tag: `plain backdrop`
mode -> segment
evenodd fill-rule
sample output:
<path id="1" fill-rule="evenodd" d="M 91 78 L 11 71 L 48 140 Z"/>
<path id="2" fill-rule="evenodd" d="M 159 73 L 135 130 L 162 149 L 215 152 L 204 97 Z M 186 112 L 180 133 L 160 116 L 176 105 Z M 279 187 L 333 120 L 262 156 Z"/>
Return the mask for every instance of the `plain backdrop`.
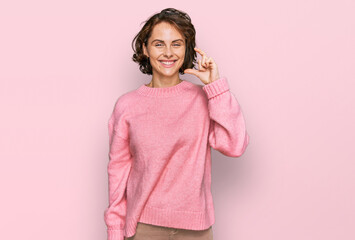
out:
<path id="1" fill-rule="evenodd" d="M 131 60 L 133 52 L 130 44 L 146 19 L 165 8 L 172 7 L 185 11 L 190 15 L 197 32 L 196 45 L 216 60 L 221 75 L 228 77 L 230 89 L 239 101 L 246 121 L 250 142 L 246 151 L 240 158 L 229 158 L 213 150 L 212 190 L 215 209 L 214 239 L 249 240 L 354 240 L 355 205 L 354 146 L 355 126 L 354 89 L 355 83 L 355 4 L 354 0 L 242 1 L 182 1 L 177 2 L 157 1 L 40 1 L 8 1 L 0 3 L 0 105 L 1 111 L 0 164 L 0 239 L 13 240 L 106 240 L 106 227 L 102 215 L 108 204 L 108 183 L 107 174 L 108 152 L 108 120 L 118 96 L 149 82 L 151 77 L 140 72 L 137 64 Z M 196 83 L 203 83 L 193 75 L 185 74 L 180 78 Z"/>

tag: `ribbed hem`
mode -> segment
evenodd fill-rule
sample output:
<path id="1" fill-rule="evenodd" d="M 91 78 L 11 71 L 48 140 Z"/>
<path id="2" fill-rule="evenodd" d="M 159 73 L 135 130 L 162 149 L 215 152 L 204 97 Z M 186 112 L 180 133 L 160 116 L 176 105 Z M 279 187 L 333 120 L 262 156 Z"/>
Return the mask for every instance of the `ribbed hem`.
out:
<path id="1" fill-rule="evenodd" d="M 138 220 L 135 218 L 128 218 L 127 216 L 125 223 L 125 237 L 131 237 L 136 234 L 136 229 Z"/>
<path id="2" fill-rule="evenodd" d="M 188 88 L 194 83 L 190 83 L 189 81 L 182 80 L 182 82 L 181 82 L 176 85 L 169 87 L 154 88 L 146 86 L 145 84 L 142 85 L 138 88 L 136 90 L 138 93 L 146 96 L 157 97 L 166 97 L 175 96 L 183 92 L 183 90 Z"/>
<path id="3" fill-rule="evenodd" d="M 124 240 L 124 229 L 108 229 L 107 232 L 108 240 Z"/>
<path id="4" fill-rule="evenodd" d="M 208 98 L 209 99 L 224 92 L 229 90 L 229 87 L 228 82 L 226 77 L 222 77 L 210 83 L 203 86 L 203 90 L 204 90 Z"/>
<path id="5" fill-rule="evenodd" d="M 194 230 L 203 230 L 207 229 L 214 224 L 215 220 L 214 211 L 214 207 L 213 205 L 204 212 L 178 211 L 174 210 L 163 209 L 152 207 L 146 205 L 142 211 L 141 216 L 136 218 L 126 218 L 125 227 L 125 237 L 131 237 L 136 234 L 136 228 L 138 222 L 160 226 L 175 228 L 187 229 Z"/>
<path id="6" fill-rule="evenodd" d="M 149 206 L 145 206 L 139 219 L 140 222 L 156 225 L 177 228 L 196 230 L 202 230 L 206 229 L 211 226 L 214 220 L 208 213 L 209 211 L 196 212 L 188 211 L 179 211 L 168 209 L 162 209 L 154 207 Z"/>

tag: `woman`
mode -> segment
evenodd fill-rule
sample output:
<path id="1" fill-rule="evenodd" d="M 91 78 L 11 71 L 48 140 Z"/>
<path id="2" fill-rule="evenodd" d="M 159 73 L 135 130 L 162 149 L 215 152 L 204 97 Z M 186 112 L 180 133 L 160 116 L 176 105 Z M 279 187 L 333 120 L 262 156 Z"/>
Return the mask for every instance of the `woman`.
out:
<path id="1" fill-rule="evenodd" d="M 140 65 L 140 69 L 144 74 L 153 75 L 149 84 L 143 84 L 138 88 L 119 97 L 108 123 L 110 148 L 108 168 L 109 182 L 109 205 L 104 215 L 108 230 L 108 240 L 152 240 L 185 239 L 212 240 L 212 225 L 215 221 L 213 202 L 211 191 L 211 147 L 230 157 L 239 157 L 246 149 L 249 139 L 241 109 L 234 95 L 230 92 L 226 77 L 220 77 L 215 61 L 203 51 L 195 47 L 195 30 L 188 15 L 181 11 L 169 7 L 151 17 L 134 39 L 135 45 L 133 60 Z M 189 73 L 199 78 L 204 85 L 195 84 L 179 78 L 179 74 Z M 202 57 L 198 62 L 198 69 L 193 69 L 197 51 Z"/>

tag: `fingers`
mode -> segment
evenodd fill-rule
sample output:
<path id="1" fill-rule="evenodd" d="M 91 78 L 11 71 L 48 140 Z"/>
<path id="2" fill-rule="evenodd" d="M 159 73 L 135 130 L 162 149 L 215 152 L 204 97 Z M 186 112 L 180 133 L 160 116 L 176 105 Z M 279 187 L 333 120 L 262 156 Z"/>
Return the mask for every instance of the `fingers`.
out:
<path id="1" fill-rule="evenodd" d="M 205 71 L 206 69 L 202 66 L 201 59 L 199 59 L 198 62 L 199 70 L 201 71 Z"/>
<path id="2" fill-rule="evenodd" d="M 206 55 L 205 52 L 200 49 L 196 47 L 194 48 L 195 50 L 196 51 L 203 56 L 204 55 Z"/>
<path id="3" fill-rule="evenodd" d="M 201 71 L 205 71 L 207 69 L 212 65 L 213 65 L 214 61 L 212 58 L 212 57 L 206 57 L 201 60 L 201 59 L 198 60 L 198 64 L 199 68 Z"/>
<path id="4" fill-rule="evenodd" d="M 201 65 L 205 68 L 209 67 L 207 65 L 206 59 L 207 61 L 207 57 L 208 56 L 204 55 L 203 54 L 202 59 Z"/>
<path id="5" fill-rule="evenodd" d="M 207 57 L 207 54 L 203 51 L 201 49 L 194 47 L 195 51 L 199 53 L 202 57 L 202 59 L 198 61 L 201 61 L 201 63 L 199 63 L 199 67 L 200 69 L 205 68 L 205 69 L 209 67 L 209 66 L 213 61 L 211 57 Z"/>
<path id="6" fill-rule="evenodd" d="M 208 67 L 209 66 L 212 64 L 213 64 L 214 60 L 213 61 L 212 57 L 209 57 L 207 60 Z"/>

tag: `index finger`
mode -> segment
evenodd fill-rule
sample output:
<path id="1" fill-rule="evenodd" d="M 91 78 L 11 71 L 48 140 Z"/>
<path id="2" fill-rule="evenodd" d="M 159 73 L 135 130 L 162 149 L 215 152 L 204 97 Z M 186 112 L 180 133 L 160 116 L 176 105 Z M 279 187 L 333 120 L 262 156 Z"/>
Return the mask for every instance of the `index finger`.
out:
<path id="1" fill-rule="evenodd" d="M 202 55 L 202 56 L 205 55 L 206 55 L 206 53 L 200 49 L 196 47 L 194 48 L 195 50 L 196 51 Z"/>

